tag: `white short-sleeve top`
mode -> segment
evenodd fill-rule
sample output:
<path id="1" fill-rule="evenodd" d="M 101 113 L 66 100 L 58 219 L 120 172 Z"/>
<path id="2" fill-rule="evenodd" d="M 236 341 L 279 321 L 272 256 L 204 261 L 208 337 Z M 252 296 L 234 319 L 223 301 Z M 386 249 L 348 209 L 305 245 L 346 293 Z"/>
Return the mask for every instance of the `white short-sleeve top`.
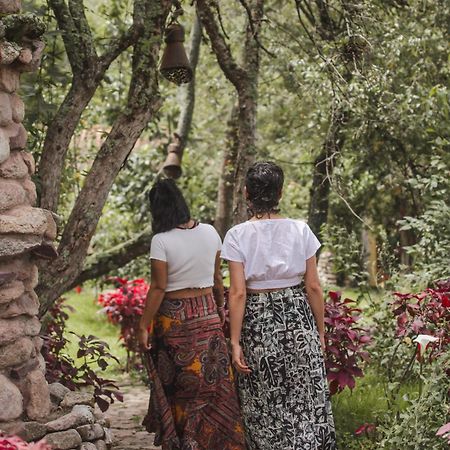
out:
<path id="1" fill-rule="evenodd" d="M 307 224 L 300 220 L 284 218 L 282 219 L 265 219 L 245 222 L 235 226 L 229 230 L 225 237 L 222 248 L 221 257 L 227 261 L 243 262 L 247 287 L 251 289 L 273 289 L 294 286 L 300 283 L 306 270 L 306 260 L 315 255 L 321 244 Z"/>
<path id="2" fill-rule="evenodd" d="M 169 231 L 155 234 L 151 240 L 150 258 L 167 262 L 168 279 L 167 280 L 166 292 L 190 288 L 201 288 L 213 286 L 214 278 L 215 259 L 217 254 L 221 249 L 222 240 L 212 225 L 201 223 L 191 229 L 183 229 L 175 228 Z"/>

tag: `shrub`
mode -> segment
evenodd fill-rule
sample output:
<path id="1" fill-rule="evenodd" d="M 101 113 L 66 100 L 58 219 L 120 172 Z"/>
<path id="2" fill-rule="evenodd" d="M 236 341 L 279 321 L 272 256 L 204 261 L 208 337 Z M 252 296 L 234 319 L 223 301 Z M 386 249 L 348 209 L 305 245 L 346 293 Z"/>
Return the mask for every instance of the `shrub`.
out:
<path id="1" fill-rule="evenodd" d="M 367 330 L 360 327 L 357 324 L 360 319 L 359 314 L 362 310 L 350 306 L 354 301 L 347 298 L 342 301 L 340 292 L 330 291 L 325 306 L 325 328 L 326 356 L 325 361 L 327 372 L 327 376 L 330 383 L 330 392 L 332 395 L 343 390 L 347 387 L 351 389 L 355 388 L 355 377 L 363 377 L 363 372 L 360 366 L 363 362 L 368 360 L 369 356 L 367 351 L 363 350 L 364 346 L 369 343 L 371 339 Z"/>
<path id="2" fill-rule="evenodd" d="M 118 361 L 116 357 L 110 353 L 108 344 L 91 335 L 87 336 L 71 333 L 78 341 L 78 347 L 77 358 L 83 360 L 79 366 L 67 352 L 67 346 L 68 340 L 65 335 L 66 322 L 68 318 L 67 310 L 72 309 L 64 304 L 65 299 L 59 298 L 49 311 L 49 318 L 46 323 L 46 334 L 42 336 L 44 341 L 42 353 L 46 362 L 46 378 L 49 383 L 59 382 L 72 390 L 77 390 L 83 387 L 92 387 L 94 398 L 101 411 L 106 411 L 111 403 L 116 399 L 122 401 L 123 397 L 118 388 L 113 381 L 100 377 L 98 370 L 103 371 L 107 368 L 111 359 Z"/>
<path id="3" fill-rule="evenodd" d="M 137 338 L 138 325 L 144 309 L 147 293 L 149 289 L 149 285 L 142 279 L 128 280 L 124 278 L 115 277 L 110 279 L 116 284 L 116 289 L 100 294 L 98 300 L 99 304 L 103 306 L 103 310 L 107 315 L 108 318 L 112 323 L 120 326 L 120 337 L 128 353 L 127 370 L 130 365 L 130 356 L 139 352 L 139 344 Z"/>

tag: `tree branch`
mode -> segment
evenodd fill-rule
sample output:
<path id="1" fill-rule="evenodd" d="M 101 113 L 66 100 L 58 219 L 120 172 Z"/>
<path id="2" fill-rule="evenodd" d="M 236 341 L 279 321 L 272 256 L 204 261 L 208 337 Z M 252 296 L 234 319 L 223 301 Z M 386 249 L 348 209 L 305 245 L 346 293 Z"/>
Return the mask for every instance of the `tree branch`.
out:
<path id="1" fill-rule="evenodd" d="M 238 91 L 244 88 L 246 80 L 246 73 L 236 62 L 233 57 L 230 46 L 226 42 L 224 37 L 221 33 L 218 26 L 213 13 L 210 0 L 196 0 L 197 11 L 202 24 L 206 30 L 210 39 L 213 50 L 216 55 L 217 60 L 222 70 L 227 78 L 235 87 Z"/>
<path id="2" fill-rule="evenodd" d="M 144 231 L 125 242 L 111 248 L 105 252 L 97 253 L 87 258 L 86 264 L 81 272 L 68 288 L 69 289 L 81 284 L 88 280 L 95 279 L 108 274 L 124 266 L 135 259 L 149 252 L 152 235 L 151 227 L 147 227 Z"/>

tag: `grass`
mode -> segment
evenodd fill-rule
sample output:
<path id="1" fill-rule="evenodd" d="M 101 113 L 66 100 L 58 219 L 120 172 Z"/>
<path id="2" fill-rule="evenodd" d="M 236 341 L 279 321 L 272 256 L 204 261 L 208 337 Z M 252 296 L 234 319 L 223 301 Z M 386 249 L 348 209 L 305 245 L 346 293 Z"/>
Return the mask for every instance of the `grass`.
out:
<path id="1" fill-rule="evenodd" d="M 79 294 L 73 291 L 65 295 L 67 299 L 66 304 L 74 310 L 68 312 L 69 318 L 67 322 L 66 337 L 70 342 L 68 346 L 68 353 L 75 361 L 77 350 L 77 338 L 70 334 L 71 331 L 79 335 L 94 335 L 109 345 L 111 353 L 119 359 L 120 363 L 112 360 L 110 366 L 106 369 L 105 374 L 109 375 L 122 373 L 124 369 L 126 358 L 126 352 L 119 340 L 119 329 L 107 321 L 106 316 L 100 312 L 101 308 L 97 303 L 97 296 L 93 290 L 89 289 L 85 289 Z"/>

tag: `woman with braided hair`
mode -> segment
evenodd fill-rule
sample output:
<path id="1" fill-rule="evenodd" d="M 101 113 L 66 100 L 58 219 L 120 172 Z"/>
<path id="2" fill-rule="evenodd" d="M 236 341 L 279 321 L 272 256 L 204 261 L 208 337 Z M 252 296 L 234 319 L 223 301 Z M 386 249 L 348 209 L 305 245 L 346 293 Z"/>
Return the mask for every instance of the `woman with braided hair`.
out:
<path id="1" fill-rule="evenodd" d="M 249 169 L 246 178 L 246 194 L 250 219 L 230 229 L 225 238 L 221 255 L 229 264 L 231 283 L 229 295 L 230 328 L 233 364 L 238 373 L 238 387 L 248 450 L 336 450 L 335 431 L 323 358 L 324 342 L 324 313 L 323 296 L 318 277 L 315 254 L 321 244 L 304 221 L 281 217 L 278 206 L 281 197 L 284 178 L 282 168 L 270 162 L 258 162 Z"/>

